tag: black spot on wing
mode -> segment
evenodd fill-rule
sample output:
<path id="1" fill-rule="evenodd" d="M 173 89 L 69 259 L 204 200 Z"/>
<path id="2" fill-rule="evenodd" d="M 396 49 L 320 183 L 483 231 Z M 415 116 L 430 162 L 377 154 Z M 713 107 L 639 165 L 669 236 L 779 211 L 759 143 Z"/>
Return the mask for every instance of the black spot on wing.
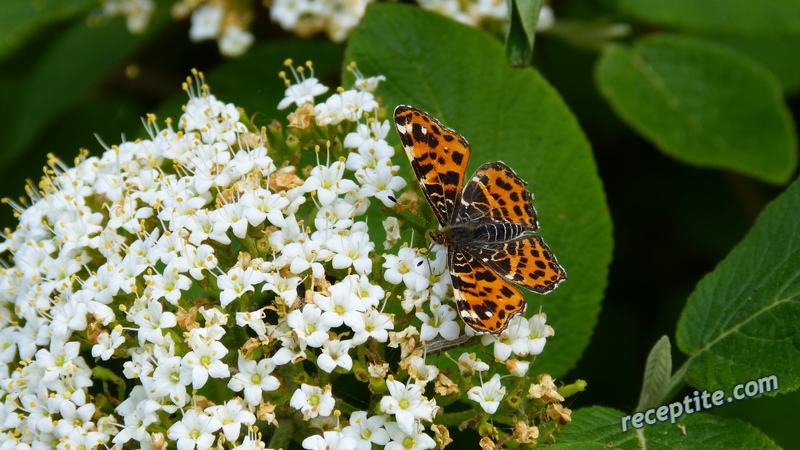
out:
<path id="1" fill-rule="evenodd" d="M 454 151 L 451 156 L 454 162 L 459 166 L 461 166 L 464 159 L 464 154 L 460 152 Z M 448 140 L 449 137 L 451 141 L 452 140 L 452 136 L 450 135 L 444 135 L 445 140 Z"/>

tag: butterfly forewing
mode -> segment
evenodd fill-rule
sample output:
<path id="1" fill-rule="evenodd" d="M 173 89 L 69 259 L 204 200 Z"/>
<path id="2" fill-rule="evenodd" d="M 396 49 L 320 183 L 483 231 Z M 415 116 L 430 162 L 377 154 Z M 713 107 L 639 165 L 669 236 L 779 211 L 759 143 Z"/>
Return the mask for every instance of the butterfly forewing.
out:
<path id="1" fill-rule="evenodd" d="M 403 146 L 408 156 L 417 180 L 429 204 L 441 225 L 447 225 L 452 219 L 454 210 L 460 199 L 461 188 L 470 154 L 470 149 L 466 140 L 454 131 L 444 126 L 437 120 L 421 110 L 410 106 L 400 105 L 395 110 L 395 124 Z"/>
<path id="2" fill-rule="evenodd" d="M 542 294 L 547 293 L 556 288 L 558 284 L 566 278 L 566 272 L 558 263 L 555 256 L 546 245 L 541 237 L 527 234 L 506 242 L 487 243 L 468 249 L 482 262 L 502 277 L 527 289 Z"/>
<path id="3" fill-rule="evenodd" d="M 448 263 L 454 290 L 454 294 L 459 312 L 464 322 L 478 332 L 497 334 L 501 333 L 507 326 L 512 317 L 525 311 L 527 304 L 524 296 L 511 284 L 498 275 L 472 254 L 459 248 L 450 248 Z"/>
<path id="4" fill-rule="evenodd" d="M 520 225 L 521 231 L 537 231 L 538 225 L 535 210 L 531 203 L 532 197 L 531 193 L 525 189 L 526 182 L 519 178 L 513 170 L 500 161 L 482 165 L 468 181 L 463 190 L 461 201 L 456 210 L 455 223 L 462 223 L 472 222 L 477 224 L 487 222 L 508 223 Z"/>

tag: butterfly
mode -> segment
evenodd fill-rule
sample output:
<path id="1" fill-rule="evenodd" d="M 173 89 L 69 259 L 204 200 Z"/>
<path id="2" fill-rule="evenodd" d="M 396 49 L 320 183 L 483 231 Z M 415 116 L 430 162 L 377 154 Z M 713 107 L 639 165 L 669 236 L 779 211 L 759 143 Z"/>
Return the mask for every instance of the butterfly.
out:
<path id="1" fill-rule="evenodd" d="M 501 334 L 514 316 L 524 313 L 527 305 L 525 297 L 513 284 L 541 294 L 552 292 L 566 277 L 566 273 L 541 237 L 529 233 L 538 230 L 537 216 L 532 203 L 532 195 L 525 187 L 526 183 L 507 165 L 499 161 L 483 164 L 462 186 L 471 151 L 466 139 L 425 112 L 411 106 L 401 105 L 395 109 L 394 120 L 402 145 L 409 158 L 417 181 L 441 227 L 430 234 L 432 241 L 447 247 L 447 264 L 451 277 L 457 308 L 464 322 L 478 333 Z"/>

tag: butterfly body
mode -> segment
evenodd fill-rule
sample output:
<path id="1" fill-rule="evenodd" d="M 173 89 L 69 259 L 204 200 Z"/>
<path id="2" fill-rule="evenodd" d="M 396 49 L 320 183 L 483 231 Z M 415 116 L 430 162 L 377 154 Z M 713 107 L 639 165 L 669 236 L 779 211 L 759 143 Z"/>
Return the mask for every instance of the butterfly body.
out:
<path id="1" fill-rule="evenodd" d="M 395 124 L 419 184 L 442 228 L 429 233 L 433 242 L 447 247 L 449 268 L 457 307 L 464 322 L 478 332 L 498 334 L 506 328 L 512 317 L 525 311 L 527 302 L 514 284 L 539 293 L 551 292 L 567 275 L 542 239 L 530 233 L 539 230 L 530 192 L 525 189 L 525 184 L 510 167 L 500 161 L 484 164 L 462 185 L 471 151 L 465 138 L 417 108 L 401 105 L 395 109 Z"/>

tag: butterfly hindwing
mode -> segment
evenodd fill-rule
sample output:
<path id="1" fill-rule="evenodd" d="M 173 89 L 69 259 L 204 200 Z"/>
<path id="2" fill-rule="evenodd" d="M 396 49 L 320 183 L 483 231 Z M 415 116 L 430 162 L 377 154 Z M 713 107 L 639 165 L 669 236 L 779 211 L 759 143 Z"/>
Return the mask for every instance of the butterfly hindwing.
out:
<path id="1" fill-rule="evenodd" d="M 463 249 L 454 247 L 450 249 L 448 263 L 450 270 L 456 303 L 460 314 L 465 323 L 478 332 L 497 334 L 501 333 L 507 326 L 512 317 L 525 311 L 527 304 L 525 298 L 516 287 L 498 275 L 473 254 Z"/>
<path id="2" fill-rule="evenodd" d="M 421 110 L 410 106 L 400 105 L 395 110 L 395 124 L 403 146 L 408 156 L 417 180 L 430 206 L 440 223 L 446 226 L 452 219 L 454 210 L 459 202 L 463 180 L 470 155 L 470 147 L 466 140 L 456 132 L 444 126 L 437 120 Z"/>
<path id="3" fill-rule="evenodd" d="M 546 245 L 540 236 L 525 234 L 513 240 L 503 242 L 485 243 L 468 249 L 478 259 L 503 278 L 534 292 L 545 294 L 556 288 L 560 282 L 566 279 L 566 273 L 557 261 L 555 256 Z"/>

